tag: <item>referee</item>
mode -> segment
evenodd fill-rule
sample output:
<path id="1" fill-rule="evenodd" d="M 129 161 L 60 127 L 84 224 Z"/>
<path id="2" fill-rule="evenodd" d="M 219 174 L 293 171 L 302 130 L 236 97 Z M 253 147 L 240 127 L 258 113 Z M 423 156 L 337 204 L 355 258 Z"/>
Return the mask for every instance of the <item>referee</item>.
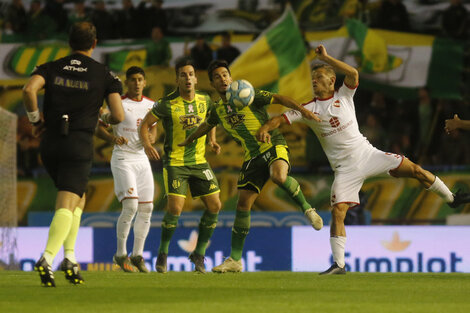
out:
<path id="1" fill-rule="evenodd" d="M 58 190 L 55 207 L 55 213 L 51 223 L 46 247 L 42 256 L 34 266 L 39 273 L 42 285 L 46 287 L 55 287 L 54 275 L 51 266 L 56 255 L 63 244 L 65 255 L 60 267 L 65 273 L 65 278 L 74 284 L 83 284 L 83 279 L 79 273 L 74 251 L 75 243 L 85 202 L 85 194 L 93 157 L 93 134 L 97 123 L 99 112 L 104 100 L 108 103 L 110 111 L 100 117 L 109 124 L 117 124 L 125 118 L 121 100 L 122 84 L 105 66 L 90 58 L 97 43 L 95 26 L 88 22 L 79 22 L 72 26 L 69 36 L 69 44 L 72 50 L 71 55 L 52 62 L 45 63 L 34 70 L 30 79 L 23 89 L 23 100 L 29 120 L 32 124 L 33 135 L 42 137 L 40 147 L 41 158 L 46 169 Z M 42 118 L 38 109 L 37 93 L 43 88 L 45 89 L 43 110 L 44 118 Z"/>

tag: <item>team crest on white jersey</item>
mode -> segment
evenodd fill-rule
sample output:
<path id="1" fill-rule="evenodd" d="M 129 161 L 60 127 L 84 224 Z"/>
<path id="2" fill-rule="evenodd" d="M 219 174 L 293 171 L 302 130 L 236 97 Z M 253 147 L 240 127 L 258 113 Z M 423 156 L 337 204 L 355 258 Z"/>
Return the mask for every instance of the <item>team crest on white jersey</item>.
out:
<path id="1" fill-rule="evenodd" d="M 340 105 L 340 101 L 338 100 L 336 100 L 333 104 L 334 107 L 338 107 L 339 109 Z"/>

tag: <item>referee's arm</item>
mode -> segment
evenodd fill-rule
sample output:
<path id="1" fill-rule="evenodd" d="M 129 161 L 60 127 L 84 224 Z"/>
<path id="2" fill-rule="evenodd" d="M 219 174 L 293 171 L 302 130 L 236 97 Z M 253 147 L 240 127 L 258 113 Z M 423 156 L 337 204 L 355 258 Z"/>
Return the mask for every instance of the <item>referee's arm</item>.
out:
<path id="1" fill-rule="evenodd" d="M 110 93 L 106 98 L 110 113 L 106 113 L 107 116 L 101 116 L 101 117 L 105 123 L 114 125 L 119 123 L 123 121 L 125 117 L 124 109 L 123 109 L 121 97 L 119 93 Z"/>

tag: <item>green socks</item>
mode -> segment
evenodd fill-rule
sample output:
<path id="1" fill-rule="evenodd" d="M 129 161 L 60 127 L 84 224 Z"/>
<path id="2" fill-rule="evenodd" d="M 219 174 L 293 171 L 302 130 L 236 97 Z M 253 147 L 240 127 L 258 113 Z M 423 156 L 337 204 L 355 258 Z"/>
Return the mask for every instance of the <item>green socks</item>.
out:
<path id="1" fill-rule="evenodd" d="M 208 242 L 212 235 L 217 224 L 218 214 L 214 214 L 206 210 L 202 216 L 199 225 L 199 232 L 197 244 L 195 250 L 197 254 L 204 256 Z"/>
<path id="2" fill-rule="evenodd" d="M 63 245 L 64 247 L 64 257 L 68 259 L 73 263 L 77 263 L 76 261 L 74 249 L 80 225 L 81 217 L 82 213 L 82 209 L 78 207 L 76 207 L 73 213 L 73 218 L 71 228 L 69 233 L 65 240 Z"/>
<path id="3" fill-rule="evenodd" d="M 231 248 L 231 258 L 237 261 L 241 259 L 245 240 L 249 232 L 250 226 L 250 211 L 238 211 L 237 209 L 234 224 L 232 229 Z"/>
<path id="4" fill-rule="evenodd" d="M 52 265 L 52 261 L 60 249 L 69 234 L 72 225 L 73 219 L 73 213 L 69 210 L 65 208 L 61 208 L 56 210 L 49 229 L 48 239 L 45 250 L 44 255 L 48 264 Z"/>
<path id="5" fill-rule="evenodd" d="M 298 182 L 292 177 L 288 175 L 286 180 L 280 187 L 287 192 L 292 199 L 301 207 L 302 212 L 304 212 L 312 206 L 306 201 L 303 193 Z"/>
<path id="6" fill-rule="evenodd" d="M 161 240 L 159 250 L 158 252 L 168 254 L 168 250 L 170 242 L 171 239 L 175 231 L 179 217 L 166 212 L 163 218 L 162 225 L 161 236 Z"/>

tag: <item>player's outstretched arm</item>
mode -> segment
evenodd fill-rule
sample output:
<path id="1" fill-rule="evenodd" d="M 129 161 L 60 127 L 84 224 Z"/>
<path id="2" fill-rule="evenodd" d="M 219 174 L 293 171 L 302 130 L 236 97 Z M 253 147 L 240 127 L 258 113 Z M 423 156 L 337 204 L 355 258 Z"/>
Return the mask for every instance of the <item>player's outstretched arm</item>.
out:
<path id="1" fill-rule="evenodd" d="M 114 125 L 119 123 L 123 121 L 125 117 L 124 109 L 123 109 L 121 97 L 119 93 L 111 93 L 107 96 L 106 101 L 107 101 L 110 112 L 111 113 L 106 113 L 102 115 L 101 114 L 101 118 L 106 124 L 110 124 Z"/>
<path id="2" fill-rule="evenodd" d="M 23 89 L 23 101 L 29 121 L 33 124 L 32 131 L 33 136 L 38 137 L 45 131 L 44 122 L 41 116 L 39 111 L 37 99 L 37 95 L 38 91 L 44 87 L 45 83 L 45 79 L 40 75 L 33 75 L 26 84 Z"/>
<path id="3" fill-rule="evenodd" d="M 273 96 L 275 104 L 276 103 L 278 103 L 288 108 L 296 110 L 300 112 L 304 118 L 308 120 L 312 120 L 312 119 L 318 122 L 321 122 L 321 119 L 316 115 L 312 112 L 306 109 L 301 105 L 299 104 L 293 99 L 289 97 L 277 94 Z"/>
<path id="4" fill-rule="evenodd" d="M 459 115 L 455 114 L 453 119 L 449 119 L 445 120 L 445 130 L 447 133 L 448 134 L 453 131 L 459 129 L 466 130 L 470 130 L 470 120 L 462 120 L 457 116 Z"/>
<path id="5" fill-rule="evenodd" d="M 322 61 L 330 65 L 337 71 L 345 75 L 344 83 L 348 86 L 353 87 L 357 87 L 359 80 L 359 74 L 357 70 L 353 67 L 344 62 L 341 61 L 329 55 L 328 54 L 326 49 L 323 45 L 319 45 L 315 50 L 318 58 Z"/>
<path id="6" fill-rule="evenodd" d="M 214 126 L 210 125 L 209 125 L 206 121 L 201 124 L 200 124 L 198 128 L 182 142 L 177 145 L 180 146 L 185 146 L 191 143 L 198 138 L 207 134 L 210 130 L 214 128 Z"/>
<path id="7" fill-rule="evenodd" d="M 285 118 L 281 115 L 274 117 L 267 121 L 264 125 L 259 128 L 256 134 L 256 137 L 258 141 L 265 143 L 269 143 L 271 140 L 271 136 L 269 132 L 280 127 L 283 123 L 287 123 L 286 122 Z"/>
<path id="8" fill-rule="evenodd" d="M 160 156 L 158 152 L 152 145 L 151 140 L 149 134 L 149 128 L 150 128 L 157 122 L 157 118 L 150 111 L 146 115 L 142 121 L 140 125 L 139 132 L 139 136 L 145 151 L 149 159 L 154 160 L 159 160 Z"/>

